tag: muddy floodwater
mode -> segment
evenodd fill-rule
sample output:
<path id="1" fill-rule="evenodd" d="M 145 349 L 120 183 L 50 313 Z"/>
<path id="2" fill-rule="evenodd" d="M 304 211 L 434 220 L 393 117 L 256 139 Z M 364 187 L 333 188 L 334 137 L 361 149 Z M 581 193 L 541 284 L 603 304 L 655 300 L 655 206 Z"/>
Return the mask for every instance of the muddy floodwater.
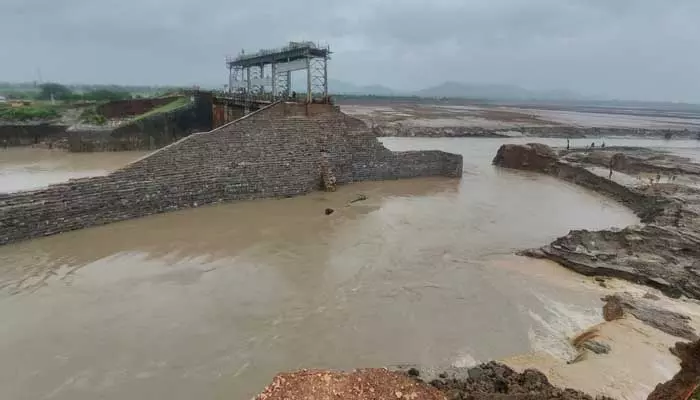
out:
<path id="1" fill-rule="evenodd" d="M 568 357 L 567 336 L 601 320 L 599 294 L 574 283 L 585 279 L 548 263 L 513 256 L 515 250 L 542 245 L 574 228 L 596 229 L 633 224 L 638 220 L 629 210 L 601 196 L 547 176 L 495 169 L 489 164 L 499 145 L 505 142 L 531 142 L 527 139 L 384 139 L 391 149 L 440 149 L 464 154 L 463 179 L 421 179 L 348 185 L 333 193 L 316 193 L 292 199 L 243 202 L 159 215 L 0 247 L 0 399 L 247 399 L 257 392 L 279 371 L 302 368 L 349 368 L 407 363 L 468 365 L 476 361 L 503 358 L 535 350 L 546 351 L 556 357 Z M 0 192 L 39 187 L 58 179 L 104 173 L 143 155 L 134 153 L 106 153 L 80 155 L 34 150 L 0 150 Z M 689 154 L 700 150 L 700 143 L 623 140 L 608 140 L 606 144 L 671 146 Z M 566 141 L 543 139 L 547 144 L 564 145 Z M 361 193 L 369 199 L 350 204 Z M 324 208 L 335 208 L 335 214 L 324 216 Z"/>
<path id="2" fill-rule="evenodd" d="M 72 178 L 79 178 L 91 176 L 104 175 L 147 154 L 147 152 L 120 152 L 98 153 L 76 153 L 68 154 L 62 151 L 51 151 L 43 149 L 27 148 L 15 148 L 0 151 L 0 193 L 31 189 L 65 181 Z"/>

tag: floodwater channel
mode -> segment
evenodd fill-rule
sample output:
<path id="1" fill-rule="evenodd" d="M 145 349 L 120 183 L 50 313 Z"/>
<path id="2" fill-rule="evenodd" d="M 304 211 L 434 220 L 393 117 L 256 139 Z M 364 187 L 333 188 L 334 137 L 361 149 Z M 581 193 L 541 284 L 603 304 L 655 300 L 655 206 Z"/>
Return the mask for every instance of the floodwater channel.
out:
<path id="1" fill-rule="evenodd" d="M 542 263 L 512 255 L 519 249 L 541 246 L 575 228 L 597 229 L 637 223 L 634 213 L 606 198 L 548 176 L 494 168 L 490 163 L 500 143 L 537 141 L 560 146 L 566 141 L 555 139 L 450 139 L 388 138 L 383 142 L 392 150 L 439 149 L 464 154 L 464 175 L 461 180 L 440 178 L 361 183 L 341 187 L 335 193 L 317 193 L 290 199 L 240 202 L 158 215 L 0 247 L 0 399 L 247 399 L 260 391 L 276 372 L 301 368 L 350 368 L 408 363 L 464 365 L 539 350 L 561 357 L 568 357 L 567 336 L 601 320 L 599 293 L 574 285 L 562 285 L 541 277 Z M 139 153 L 100 153 L 87 156 L 40 150 L 0 150 L 0 192 L 29 189 L 62 179 L 104 173 L 139 157 Z M 686 153 L 700 152 L 700 143 L 605 139 L 607 145 L 673 146 Z M 555 279 L 574 282 L 583 278 L 562 269 Z M 350 203 L 359 194 L 367 195 L 368 200 Z M 324 208 L 335 208 L 335 214 L 324 216 Z"/>

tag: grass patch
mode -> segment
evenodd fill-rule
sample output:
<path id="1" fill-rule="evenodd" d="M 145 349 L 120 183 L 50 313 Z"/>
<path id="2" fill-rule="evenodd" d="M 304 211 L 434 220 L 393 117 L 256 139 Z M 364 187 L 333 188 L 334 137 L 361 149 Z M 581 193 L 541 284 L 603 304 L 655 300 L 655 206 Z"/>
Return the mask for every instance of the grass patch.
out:
<path id="1" fill-rule="evenodd" d="M 60 112 L 56 107 L 39 105 L 33 105 L 29 106 L 16 107 L 4 106 L 0 106 L 0 120 L 19 122 L 23 122 L 41 120 L 48 120 L 55 119 L 60 117 Z"/>
<path id="2" fill-rule="evenodd" d="M 181 97 L 169 103 L 159 107 L 153 109 L 147 112 L 136 117 L 134 120 L 138 120 L 154 115 L 169 112 L 185 106 L 189 104 L 190 102 L 189 98 L 185 97 Z"/>

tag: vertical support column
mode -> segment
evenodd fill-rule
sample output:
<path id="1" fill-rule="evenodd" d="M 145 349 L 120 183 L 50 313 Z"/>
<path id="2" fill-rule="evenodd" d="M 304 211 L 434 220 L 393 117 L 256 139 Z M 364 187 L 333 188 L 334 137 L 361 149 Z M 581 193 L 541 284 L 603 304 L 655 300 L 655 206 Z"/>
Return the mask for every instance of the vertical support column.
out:
<path id="1" fill-rule="evenodd" d="M 328 98 L 328 71 L 327 64 L 328 58 L 327 56 L 323 58 L 323 63 L 324 73 L 323 82 L 324 88 L 323 86 L 324 91 L 323 96 L 324 94 L 324 100 L 325 102 Z"/>
<path id="2" fill-rule="evenodd" d="M 259 79 L 261 79 L 261 82 L 264 82 L 263 77 L 264 79 L 264 64 L 260 64 L 259 69 Z M 265 91 L 265 88 L 264 83 L 261 83 L 260 86 L 260 91 L 259 96 L 260 94 L 261 98 Z"/>
<path id="3" fill-rule="evenodd" d="M 251 77 L 251 67 L 247 67 L 246 70 L 246 91 L 244 101 L 244 115 L 247 115 L 250 111 L 250 102 L 252 86 Z"/>
<path id="4" fill-rule="evenodd" d="M 312 84 L 311 63 L 311 58 L 307 56 L 306 60 L 307 80 L 307 102 L 311 104 L 312 98 Z"/>
<path id="5" fill-rule="evenodd" d="M 272 100 L 276 99 L 277 95 L 277 81 L 276 83 L 277 77 L 276 64 L 273 62 L 271 65 L 271 79 L 272 89 L 271 87 L 272 95 Z"/>
<path id="6" fill-rule="evenodd" d="M 291 71 L 287 71 L 286 76 L 286 85 L 287 83 L 286 92 L 286 96 L 288 99 L 291 95 L 292 90 L 292 86 Z"/>
<path id="7" fill-rule="evenodd" d="M 228 91 L 230 95 L 233 91 L 234 77 L 233 69 L 233 66 L 229 65 L 229 84 Z"/>

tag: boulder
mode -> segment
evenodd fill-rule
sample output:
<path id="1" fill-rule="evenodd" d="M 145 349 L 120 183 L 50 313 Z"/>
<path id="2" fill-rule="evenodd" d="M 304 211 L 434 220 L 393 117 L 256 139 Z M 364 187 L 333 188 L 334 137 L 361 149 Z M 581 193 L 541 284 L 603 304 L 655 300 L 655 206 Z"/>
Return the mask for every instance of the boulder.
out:
<path id="1" fill-rule="evenodd" d="M 613 296 L 608 296 L 602 300 L 606 302 L 603 307 L 603 313 L 605 321 L 611 321 L 623 318 L 624 314 L 624 310 L 622 304 L 622 302 L 619 296 Z"/>
<path id="2" fill-rule="evenodd" d="M 507 144 L 501 146 L 492 162 L 495 165 L 507 168 L 526 170 L 548 173 L 554 172 L 556 168 L 558 157 L 555 151 L 550 147 L 546 145 L 537 143 L 530 143 L 525 145 Z"/>

